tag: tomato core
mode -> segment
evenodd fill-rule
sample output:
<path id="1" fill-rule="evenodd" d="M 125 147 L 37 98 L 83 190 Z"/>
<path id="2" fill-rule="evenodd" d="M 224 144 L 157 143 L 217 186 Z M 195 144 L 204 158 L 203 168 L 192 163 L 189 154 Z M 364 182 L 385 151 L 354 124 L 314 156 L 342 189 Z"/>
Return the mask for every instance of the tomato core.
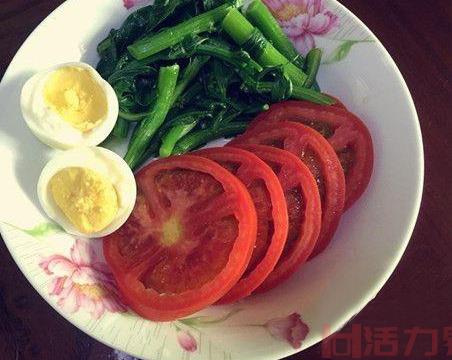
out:
<path id="1" fill-rule="evenodd" d="M 167 246 L 171 246 L 179 242 L 180 239 L 182 235 L 182 227 L 180 222 L 178 218 L 176 217 L 171 217 L 170 219 L 163 223 L 162 228 L 162 236 L 161 241 L 163 245 Z"/>

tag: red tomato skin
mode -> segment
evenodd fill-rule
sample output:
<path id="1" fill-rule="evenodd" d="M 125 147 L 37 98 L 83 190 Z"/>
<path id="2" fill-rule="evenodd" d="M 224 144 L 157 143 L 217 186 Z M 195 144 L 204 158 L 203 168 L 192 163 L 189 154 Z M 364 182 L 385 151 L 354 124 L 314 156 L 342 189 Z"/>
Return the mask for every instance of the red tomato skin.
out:
<path id="1" fill-rule="evenodd" d="M 328 94 L 328 95 L 336 101 L 336 103 L 328 106 L 331 106 L 347 110 L 345 104 L 336 97 Z M 299 101 L 304 103 L 305 101 Z M 310 103 L 308 102 L 306 100 L 306 103 Z"/>
<path id="2" fill-rule="evenodd" d="M 277 265 L 255 292 L 260 293 L 270 290 L 285 281 L 305 263 L 308 259 L 316 245 L 317 240 L 320 233 L 322 212 L 320 198 L 315 180 L 307 166 L 296 156 L 290 152 L 269 146 L 249 144 L 237 145 L 237 146 L 248 151 L 252 152 L 266 162 L 280 165 L 282 170 L 285 166 L 288 171 L 283 172 L 290 175 L 288 177 L 281 175 L 282 177 L 280 181 L 285 191 L 295 187 L 301 187 L 303 194 L 303 200 L 305 203 L 305 210 L 302 216 L 303 220 L 300 224 L 299 234 L 296 246 L 291 249 L 290 255 Z"/>
<path id="3" fill-rule="evenodd" d="M 342 103 L 338 103 L 333 106 L 328 106 L 320 105 L 305 101 L 298 101 L 290 100 L 274 104 L 266 111 L 258 115 L 250 124 L 249 130 L 259 127 L 273 127 L 275 122 L 282 121 L 290 121 L 304 124 L 310 126 L 316 123 L 325 123 L 329 126 L 334 129 L 335 133 L 327 139 L 338 154 L 348 147 L 353 149 L 354 161 L 346 176 L 346 198 L 344 210 L 350 208 L 362 195 L 368 186 L 373 171 L 374 153 L 372 139 L 368 129 L 361 119 L 352 113 L 348 111 Z"/>
<path id="4" fill-rule="evenodd" d="M 139 188 L 162 170 L 181 169 L 186 169 L 203 172 L 211 175 L 223 185 L 224 189 L 234 195 L 236 206 L 234 212 L 235 216 L 240 219 L 238 226 L 238 235 L 231 250 L 227 264 L 214 279 L 199 288 L 176 294 L 160 294 L 152 288 L 146 288 L 138 278 L 147 269 L 148 263 L 142 262 L 125 272 L 121 264 L 122 256 L 116 246 L 118 231 L 104 238 L 103 244 L 104 256 L 117 282 L 119 290 L 127 303 L 136 313 L 147 319 L 155 321 L 169 321 L 189 315 L 214 303 L 227 293 L 239 280 L 246 268 L 251 256 L 256 236 L 257 223 L 255 209 L 251 197 L 243 184 L 235 177 L 219 165 L 212 161 L 201 157 L 189 155 L 182 155 L 154 161 L 142 169 L 136 174 L 137 182 Z"/>
<path id="5" fill-rule="evenodd" d="M 282 148 L 291 152 L 300 157 L 304 144 L 308 144 L 310 148 L 314 149 L 317 157 L 317 162 L 320 166 L 320 172 L 323 178 L 323 183 L 319 184 L 319 189 L 324 186 L 324 199 L 322 205 L 322 229 L 311 257 L 312 258 L 323 252 L 330 242 L 339 224 L 343 211 L 345 199 L 345 180 L 344 173 L 338 158 L 334 150 L 328 142 L 316 131 L 309 127 L 298 123 L 286 121 L 280 121 L 276 127 L 263 127 L 259 126 L 246 131 L 245 133 L 232 140 L 227 146 L 234 146 L 246 144 L 264 144 L 273 139 L 285 138 Z"/>
<path id="6" fill-rule="evenodd" d="M 286 203 L 284 197 L 284 193 L 278 179 L 271 168 L 257 156 L 250 152 L 242 149 L 230 147 L 224 147 L 220 148 L 208 148 L 193 153 L 198 156 L 202 156 L 218 162 L 236 162 L 240 160 L 241 164 L 235 175 L 248 187 L 255 180 L 263 180 L 265 184 L 270 198 L 272 213 L 274 231 L 267 249 L 265 256 L 250 273 L 240 279 L 234 287 L 224 296 L 216 304 L 226 304 L 235 302 L 251 294 L 267 277 L 272 271 L 277 263 L 284 248 L 288 230 L 288 216 Z M 259 210 L 257 213 L 259 218 Z"/>

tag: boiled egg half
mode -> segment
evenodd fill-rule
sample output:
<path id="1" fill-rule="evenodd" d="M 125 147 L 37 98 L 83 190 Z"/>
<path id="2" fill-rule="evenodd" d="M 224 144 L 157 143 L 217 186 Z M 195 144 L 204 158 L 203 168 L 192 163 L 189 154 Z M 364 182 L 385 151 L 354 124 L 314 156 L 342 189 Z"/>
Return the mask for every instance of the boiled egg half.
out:
<path id="1" fill-rule="evenodd" d="M 64 228 L 70 234 L 92 238 L 105 236 L 117 230 L 129 217 L 134 207 L 136 198 L 136 185 L 134 175 L 123 159 L 112 151 L 98 147 L 83 147 L 68 150 L 59 153 L 47 163 L 42 172 L 38 181 L 37 190 L 40 203 L 47 215 Z"/>
<path id="2" fill-rule="evenodd" d="M 42 142 L 54 148 L 63 149 L 84 146 L 94 146 L 100 144 L 111 132 L 117 119 L 119 108 L 118 102 L 115 92 L 109 83 L 102 78 L 94 68 L 87 64 L 79 62 L 58 65 L 37 73 L 28 80 L 23 87 L 20 100 L 21 111 L 28 127 Z"/>

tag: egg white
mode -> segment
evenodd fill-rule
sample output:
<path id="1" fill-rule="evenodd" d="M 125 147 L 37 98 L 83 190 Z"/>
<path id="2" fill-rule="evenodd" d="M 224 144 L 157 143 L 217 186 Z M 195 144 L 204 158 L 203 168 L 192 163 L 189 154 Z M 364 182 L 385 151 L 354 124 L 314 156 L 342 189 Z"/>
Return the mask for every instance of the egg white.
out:
<path id="1" fill-rule="evenodd" d="M 85 147 L 72 149 L 59 153 L 47 163 L 42 172 L 38 181 L 37 190 L 39 201 L 42 207 L 48 216 L 63 227 L 67 233 L 79 236 L 94 238 L 106 236 L 119 228 L 129 217 L 134 207 L 136 198 L 136 184 L 134 176 L 130 168 L 122 158 L 112 151 L 99 147 Z M 118 211 L 113 221 L 105 228 L 98 232 L 86 234 L 81 232 L 74 226 L 55 202 L 50 189 L 49 182 L 54 175 L 61 170 L 70 167 L 79 167 L 91 169 L 103 175 L 110 180 L 116 191 L 118 198 Z"/>
<path id="2" fill-rule="evenodd" d="M 75 147 L 88 146 L 96 146 L 106 139 L 111 132 L 117 120 L 119 109 L 118 100 L 114 90 L 108 82 L 103 79 L 95 69 L 86 63 L 75 62 L 58 65 L 43 71 L 37 73 L 28 80 L 23 87 L 20 98 L 20 103 L 21 111 L 27 125 L 36 137 L 46 144 L 54 148 L 61 149 L 67 149 Z M 46 104 L 44 98 L 44 87 L 50 75 L 55 71 L 63 67 L 79 67 L 88 70 L 95 81 L 99 84 L 106 96 L 107 102 L 107 112 L 102 122 L 96 127 L 86 132 L 82 132 L 74 127 L 66 121 Z"/>

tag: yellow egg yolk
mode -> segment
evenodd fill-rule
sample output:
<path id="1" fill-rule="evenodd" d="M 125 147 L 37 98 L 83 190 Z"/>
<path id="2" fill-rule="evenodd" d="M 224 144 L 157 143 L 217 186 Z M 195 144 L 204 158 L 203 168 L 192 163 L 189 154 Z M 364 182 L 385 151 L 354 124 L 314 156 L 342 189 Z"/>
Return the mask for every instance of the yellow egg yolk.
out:
<path id="1" fill-rule="evenodd" d="M 51 193 L 55 202 L 72 224 L 81 232 L 88 234 L 100 231 L 109 225 L 114 219 L 118 211 L 118 197 L 115 189 L 112 183 L 105 177 L 101 174 L 90 169 L 78 167 L 70 167 L 59 171 L 52 177 L 49 183 Z"/>
<path id="2" fill-rule="evenodd" d="M 99 125 L 105 119 L 107 112 L 107 98 L 102 88 L 99 84 L 93 77 L 89 70 L 78 67 L 64 67 L 54 71 L 47 80 L 44 86 L 44 99 L 46 104 L 64 120 L 80 131 L 85 132 L 89 131 Z"/>

